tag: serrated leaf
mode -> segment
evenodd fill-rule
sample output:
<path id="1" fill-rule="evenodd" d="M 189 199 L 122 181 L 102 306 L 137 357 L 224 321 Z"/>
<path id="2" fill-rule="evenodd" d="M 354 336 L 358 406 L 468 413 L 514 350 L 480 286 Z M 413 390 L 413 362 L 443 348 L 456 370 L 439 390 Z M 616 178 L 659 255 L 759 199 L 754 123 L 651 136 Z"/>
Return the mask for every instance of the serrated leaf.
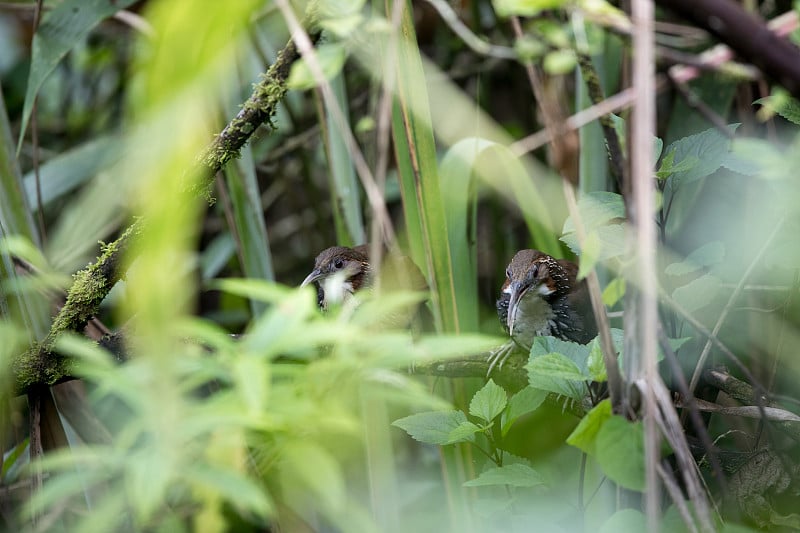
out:
<path id="1" fill-rule="evenodd" d="M 595 191 L 581 195 L 578 201 L 578 211 L 580 214 L 582 222 L 585 228 L 589 229 L 604 225 L 613 220 L 625 218 L 625 209 L 623 200 L 620 194 L 603 191 Z M 565 222 L 563 228 L 562 233 L 570 233 L 575 231 L 574 222 L 570 216 Z"/>
<path id="2" fill-rule="evenodd" d="M 330 80 L 339 73 L 344 65 L 346 58 L 346 52 L 343 45 L 336 43 L 329 43 L 317 47 L 316 52 L 317 59 L 323 75 L 325 79 Z M 290 75 L 287 81 L 287 86 L 292 89 L 298 89 L 300 90 L 313 88 L 317 85 L 317 81 L 306 59 L 301 59 L 293 64 L 291 70 Z"/>
<path id="3" fill-rule="evenodd" d="M 711 274 L 706 274 L 692 281 L 685 285 L 674 290 L 672 296 L 685 311 L 693 312 L 702 308 L 713 302 L 716 297 L 719 293 L 722 287 L 722 283 L 719 278 Z"/>
<path id="4" fill-rule="evenodd" d="M 703 178 L 715 172 L 727 158 L 730 147 L 730 139 L 715 128 L 711 128 L 700 133 L 682 138 L 674 142 L 667 148 L 668 152 L 674 151 L 674 165 L 672 175 L 673 187 Z M 691 161 L 690 157 L 698 160 L 686 171 L 674 171 L 675 166 L 682 165 L 685 160 Z M 732 134 L 739 125 L 738 124 L 733 124 L 728 126 Z"/>
<path id="5" fill-rule="evenodd" d="M 587 276 L 594 268 L 599 259 L 601 252 L 601 245 L 599 237 L 596 231 L 590 231 L 585 238 L 583 244 L 582 254 L 580 258 L 579 269 L 577 276 L 577 280 L 581 280 Z"/>
<path id="6" fill-rule="evenodd" d="M 506 485 L 518 487 L 531 487 L 545 484 L 545 482 L 541 475 L 534 469 L 524 464 L 517 463 L 500 467 L 496 467 L 488 469 L 480 474 L 476 479 L 465 482 L 463 485 L 467 487 Z"/>
<path id="7" fill-rule="evenodd" d="M 612 415 L 612 407 L 609 399 L 600 402 L 586 414 L 566 440 L 567 444 L 574 446 L 591 456 L 595 456 L 597 434 L 605 423 Z"/>
<path id="8" fill-rule="evenodd" d="M 595 457 L 600 467 L 609 478 L 624 488 L 639 491 L 644 491 L 646 487 L 643 427 L 641 421 L 631 422 L 620 416 L 614 415 L 604 422 L 597 433 L 595 441 Z"/>
<path id="9" fill-rule="evenodd" d="M 529 362 L 527 366 L 529 382 L 532 387 L 556 393 L 577 400 L 581 400 L 586 393 L 586 386 L 581 382 L 587 378 L 586 363 L 589 353 L 589 346 L 566 341 L 553 337 L 536 337 L 531 348 Z M 550 354 L 559 354 L 554 358 L 548 358 L 543 362 L 535 364 L 536 360 Z M 561 358 L 571 361 L 572 365 L 565 365 Z M 539 365 L 543 367 L 545 373 L 539 372 Z M 560 370 L 563 374 L 557 375 Z"/>
<path id="10" fill-rule="evenodd" d="M 478 391 L 474 395 L 470 403 L 469 410 L 470 414 L 485 421 L 490 422 L 499 414 L 503 411 L 507 404 L 507 394 L 503 388 L 495 384 L 493 380 L 489 378 L 489 381 Z"/>
<path id="11" fill-rule="evenodd" d="M 395 421 L 391 424 L 407 432 L 411 437 L 418 441 L 430 444 L 442 445 L 450 443 L 451 433 L 467 421 L 466 415 L 461 411 L 454 410 L 450 411 L 438 411 L 418 413 Z"/>
<path id="12" fill-rule="evenodd" d="M 474 434 L 483 430 L 482 428 L 471 422 L 468 421 L 461 424 L 450 432 L 448 439 L 449 440 L 443 444 L 452 444 L 465 441 L 474 441 Z"/>
<path id="13" fill-rule="evenodd" d="M 578 381 L 589 379 L 589 375 L 584 375 L 576 364 L 565 356 L 559 353 L 550 353 L 532 359 L 526 366 L 529 372 L 552 378 L 573 380 Z"/>
<path id="14" fill-rule="evenodd" d="M 18 147 L 19 152 L 30 117 L 34 101 L 45 80 L 67 53 L 77 44 L 100 22 L 117 12 L 133 4 L 135 0 L 65 0 L 55 5 L 53 9 L 45 13 L 33 39 L 31 63 L 24 102 Z"/>
<path id="15" fill-rule="evenodd" d="M 724 259 L 725 253 L 725 249 L 724 244 L 720 241 L 712 241 L 696 249 L 687 256 L 684 261 L 671 264 L 666 267 L 665 273 L 669 275 L 678 276 L 688 274 L 696 271 L 704 267 L 711 266 L 720 263 Z"/>
<path id="16" fill-rule="evenodd" d="M 696 165 L 698 164 L 699 160 L 696 156 L 688 156 L 677 164 L 674 163 L 675 151 L 673 148 L 665 157 L 656 174 L 657 179 L 665 179 L 678 172 L 686 172 L 692 169 Z"/>
<path id="17" fill-rule="evenodd" d="M 512 396 L 504 413 L 501 419 L 501 432 L 504 437 L 510 428 L 518 418 L 537 409 L 544 401 L 547 395 L 546 391 L 527 386 Z"/>
<path id="18" fill-rule="evenodd" d="M 613 307 L 625 294 L 625 279 L 621 277 L 617 277 L 612 280 L 608 284 L 603 291 L 602 298 L 604 304 L 609 307 Z"/>

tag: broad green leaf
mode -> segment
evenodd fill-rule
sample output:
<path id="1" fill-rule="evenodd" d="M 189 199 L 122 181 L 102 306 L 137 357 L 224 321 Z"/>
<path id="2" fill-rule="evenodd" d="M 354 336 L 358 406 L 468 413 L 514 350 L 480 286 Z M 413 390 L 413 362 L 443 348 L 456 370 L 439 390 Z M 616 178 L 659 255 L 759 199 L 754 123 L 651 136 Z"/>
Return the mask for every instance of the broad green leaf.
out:
<path id="1" fill-rule="evenodd" d="M 665 270 L 665 274 L 676 276 L 682 276 L 696 271 L 702 268 L 714 265 L 720 263 L 724 259 L 725 253 L 725 249 L 724 244 L 720 241 L 713 241 L 703 245 L 692 252 L 682 261 L 668 265 Z"/>
<path id="2" fill-rule="evenodd" d="M 793 98 L 787 93 L 781 91 L 781 93 L 755 100 L 754 104 L 759 104 L 767 108 L 770 112 L 775 113 L 795 124 L 800 125 L 800 102 Z"/>
<path id="3" fill-rule="evenodd" d="M 536 337 L 530 352 L 529 363 L 525 366 L 528 371 L 529 382 L 532 387 L 556 393 L 577 400 L 581 400 L 586 393 L 586 388 L 583 380 L 587 380 L 588 372 L 586 368 L 589 351 L 588 346 L 561 340 L 554 337 Z M 544 361 L 536 363 L 538 359 L 543 357 Z"/>
<path id="4" fill-rule="evenodd" d="M 615 193 L 603 191 L 595 191 L 582 195 L 578 200 L 578 208 L 584 228 L 588 231 L 616 220 L 621 220 L 625 218 L 625 209 L 623 200 L 621 195 Z M 576 230 L 572 216 L 566 219 L 563 228 L 562 233 L 571 233 Z"/>
<path id="5" fill-rule="evenodd" d="M 465 482 L 463 485 L 468 487 L 506 485 L 517 487 L 531 487 L 546 484 L 541 475 L 534 469 L 524 464 L 517 463 L 500 467 L 496 467 L 488 469 L 480 474 L 476 479 Z"/>
<path id="6" fill-rule="evenodd" d="M 507 404 L 507 394 L 503 388 L 495 384 L 493 380 L 489 379 L 487 383 L 478 391 L 474 395 L 470 403 L 469 410 L 470 414 L 487 422 L 491 422 L 495 417 L 503 411 Z"/>
<path id="7" fill-rule="evenodd" d="M 615 415 L 607 419 L 597 432 L 595 442 L 595 457 L 600 467 L 609 478 L 621 486 L 632 490 L 645 491 L 645 464 L 643 427 L 641 421 L 631 422 L 620 416 Z"/>
<path id="8" fill-rule="evenodd" d="M 466 416 L 462 411 L 455 410 L 451 411 L 438 411 L 418 413 L 397 420 L 391 424 L 407 432 L 415 440 L 429 444 L 443 445 L 451 443 L 451 434 L 467 422 Z"/>
<path id="9" fill-rule="evenodd" d="M 613 224 L 597 227 L 594 231 L 598 238 L 600 245 L 600 253 L 597 261 L 603 261 L 610 258 L 617 257 L 624 254 L 626 245 L 625 230 L 623 224 Z M 574 232 L 570 233 L 566 233 L 560 238 L 576 255 L 580 256 L 584 253 L 577 239 L 577 233 Z"/>
<path id="10" fill-rule="evenodd" d="M 706 177 L 719 169 L 728 156 L 731 142 L 729 138 L 721 133 L 716 128 L 711 128 L 700 133 L 679 139 L 671 144 L 667 149 L 668 153 L 674 151 L 674 165 L 678 166 L 690 158 L 698 160 L 688 170 L 673 172 L 671 177 L 674 187 Z M 733 134 L 739 124 L 734 124 L 727 126 Z"/>
<path id="11" fill-rule="evenodd" d="M 628 508 L 619 510 L 606 520 L 600 528 L 598 533 L 638 533 L 649 530 L 646 517 L 640 510 Z"/>
<path id="12" fill-rule="evenodd" d="M 566 440 L 567 444 L 574 446 L 591 456 L 595 456 L 597 434 L 608 419 L 612 418 L 612 407 L 609 399 L 600 402 L 586 414 Z"/>
<path id="13" fill-rule="evenodd" d="M 683 172 L 691 170 L 700 160 L 694 156 L 688 156 L 677 164 L 674 163 L 675 151 L 673 148 L 665 157 L 656 173 L 656 177 L 659 179 L 665 179 L 678 172 Z"/>
<path id="14" fill-rule="evenodd" d="M 338 43 L 327 43 L 316 47 L 316 55 L 319 66 L 325 79 L 330 80 L 340 73 L 343 67 L 347 56 L 344 46 Z M 314 88 L 318 83 L 306 59 L 301 59 L 292 65 L 291 72 L 287 82 L 287 86 L 292 89 L 298 89 L 300 90 Z"/>
<path id="15" fill-rule="evenodd" d="M 674 290 L 672 296 L 686 311 L 693 312 L 702 308 L 712 303 L 719 294 L 722 288 L 722 283 L 720 279 L 712 274 L 706 274 Z"/>
<path id="16" fill-rule="evenodd" d="M 547 395 L 546 391 L 529 386 L 527 386 L 512 396 L 508 403 L 508 405 L 501 418 L 501 427 L 502 435 L 505 436 L 511 427 L 518 418 L 537 409 L 544 401 Z"/>
<path id="17" fill-rule="evenodd" d="M 526 366 L 529 372 L 548 377 L 560 379 L 575 380 L 579 381 L 589 379 L 589 375 L 584 375 L 575 363 L 565 356 L 559 353 L 549 353 L 532 359 Z"/>
<path id="18" fill-rule="evenodd" d="M 610 281 L 603 291 L 602 298 L 604 304 L 609 307 L 613 307 L 625 294 L 625 279 L 622 277 L 617 277 Z"/>
<path id="19" fill-rule="evenodd" d="M 482 428 L 471 422 L 468 421 L 461 424 L 450 432 L 447 442 L 442 444 L 453 444 L 465 441 L 474 441 L 474 434 L 483 430 Z"/>
<path id="20" fill-rule="evenodd" d="M 117 12 L 133 4 L 136 0 L 64 0 L 45 13 L 33 39 L 31 65 L 28 79 L 17 151 L 19 152 L 27 127 L 35 98 L 48 75 L 52 72 L 64 56 L 100 22 Z"/>

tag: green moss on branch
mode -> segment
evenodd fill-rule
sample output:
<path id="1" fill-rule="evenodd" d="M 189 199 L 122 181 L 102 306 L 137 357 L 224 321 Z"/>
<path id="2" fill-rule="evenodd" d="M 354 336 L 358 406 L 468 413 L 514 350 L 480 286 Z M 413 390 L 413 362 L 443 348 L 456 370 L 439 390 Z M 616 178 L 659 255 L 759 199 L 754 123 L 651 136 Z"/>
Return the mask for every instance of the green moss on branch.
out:
<path id="1" fill-rule="evenodd" d="M 91 317 L 96 314 L 100 304 L 121 276 L 120 264 L 123 253 L 129 246 L 131 239 L 141 231 L 142 221 L 138 219 L 122 233 L 116 241 L 103 245 L 97 261 L 74 275 L 74 283 L 70 289 L 65 303 L 55 318 L 48 334 L 42 341 L 35 345 L 17 359 L 13 368 L 16 380 L 16 389 L 21 392 L 35 385 L 51 385 L 69 376 L 69 365 L 67 359 L 53 351 L 58 336 L 65 331 L 82 331 Z"/>

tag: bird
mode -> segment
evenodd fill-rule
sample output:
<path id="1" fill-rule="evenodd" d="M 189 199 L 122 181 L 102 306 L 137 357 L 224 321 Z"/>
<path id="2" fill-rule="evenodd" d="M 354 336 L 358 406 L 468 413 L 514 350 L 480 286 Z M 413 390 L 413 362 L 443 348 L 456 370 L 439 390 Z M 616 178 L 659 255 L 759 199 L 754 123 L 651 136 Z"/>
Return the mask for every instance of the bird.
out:
<path id="1" fill-rule="evenodd" d="M 535 249 L 525 249 L 517 252 L 508 265 L 500 296 L 496 303 L 497 313 L 503 327 L 513 341 L 491 355 L 489 373 L 496 364 L 501 367 L 515 344 L 528 352 L 536 336 L 553 336 L 566 341 L 586 344 L 596 337 L 597 329 L 585 280 L 577 281 L 578 265 L 568 260 L 558 259 Z"/>
<path id="2" fill-rule="evenodd" d="M 376 283 L 376 277 L 369 254 L 371 249 L 368 243 L 353 247 L 335 246 L 325 249 L 316 256 L 313 270 L 304 279 L 300 286 L 304 286 L 314 283 L 317 289 L 317 301 L 320 308 L 325 311 L 334 303 L 345 303 L 357 292 L 372 289 Z M 388 252 L 384 258 L 380 274 L 380 286 L 382 292 L 390 292 L 399 290 L 425 292 L 428 288 L 427 282 L 419 269 L 409 257 L 396 252 Z M 414 306 L 412 310 L 393 312 L 389 325 L 400 327 L 407 325 L 415 315 L 419 315 L 425 306 Z"/>
<path id="3" fill-rule="evenodd" d="M 371 286 L 371 279 L 372 271 L 369 260 L 369 246 L 365 244 L 354 247 L 335 246 L 325 249 L 316 256 L 313 270 L 306 277 L 301 284 L 301 287 L 314 283 L 317 288 L 318 304 L 321 309 L 326 310 L 332 301 L 343 302 L 348 299 L 358 290 Z"/>

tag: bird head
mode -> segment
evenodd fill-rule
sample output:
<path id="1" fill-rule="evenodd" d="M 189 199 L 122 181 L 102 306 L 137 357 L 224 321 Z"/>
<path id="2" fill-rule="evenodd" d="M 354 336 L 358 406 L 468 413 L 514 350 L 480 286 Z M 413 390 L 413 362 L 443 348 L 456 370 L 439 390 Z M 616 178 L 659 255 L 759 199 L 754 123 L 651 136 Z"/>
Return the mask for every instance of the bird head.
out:
<path id="1" fill-rule="evenodd" d="M 314 268 L 303 281 L 301 287 L 314 283 L 323 291 L 320 300 L 321 307 L 326 307 L 327 302 L 331 300 L 342 301 L 345 296 L 352 294 L 367 284 L 370 270 L 366 247 L 364 245 L 353 248 L 337 246 L 324 249 L 315 259 Z"/>
<path id="2" fill-rule="evenodd" d="M 509 297 L 507 324 L 508 331 L 513 335 L 513 331 L 517 307 L 522 298 L 531 295 L 536 295 L 544 300 L 559 290 L 558 281 L 562 268 L 554 258 L 537 250 L 528 249 L 520 251 L 513 257 L 506 270 L 506 278 L 501 291 Z"/>

